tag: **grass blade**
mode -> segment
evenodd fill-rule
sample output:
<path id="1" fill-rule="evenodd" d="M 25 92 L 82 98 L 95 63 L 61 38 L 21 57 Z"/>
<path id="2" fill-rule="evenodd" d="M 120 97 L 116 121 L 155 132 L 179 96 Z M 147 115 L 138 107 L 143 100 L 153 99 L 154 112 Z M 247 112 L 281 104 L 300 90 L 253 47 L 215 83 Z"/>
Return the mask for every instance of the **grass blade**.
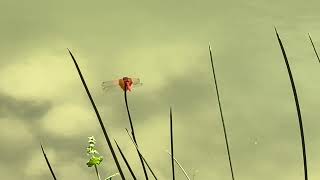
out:
<path id="1" fill-rule="evenodd" d="M 293 93 L 296 106 L 297 113 L 299 124 L 301 139 L 302 147 L 302 151 L 304 168 L 304 172 L 305 180 L 308 180 L 307 161 L 306 151 L 304 135 L 303 124 L 300 108 L 299 103 L 298 97 L 295 85 L 289 63 L 287 58 L 286 53 L 281 40 L 277 31 L 275 27 L 275 29 L 276 35 L 282 52 L 285 62 L 290 80 L 291 85 Z"/>
<path id="2" fill-rule="evenodd" d="M 41 149 L 47 164 L 50 171 L 54 180 L 56 180 L 56 177 L 51 166 L 49 161 L 47 157 L 43 148 L 42 144 L 40 142 Z"/>
<path id="3" fill-rule="evenodd" d="M 88 96 L 93 107 L 98 120 L 101 127 L 106 140 L 108 146 L 110 150 L 117 167 L 120 175 L 122 179 L 122 180 L 126 180 L 125 179 L 124 175 L 122 171 L 119 163 L 113 148 L 111 142 L 104 125 L 102 121 L 101 117 L 96 106 L 92 97 L 87 86 L 83 76 L 77 63 L 73 55 L 69 49 L 68 50 L 70 55 L 75 65 L 81 80 L 84 87 Z"/>
<path id="4" fill-rule="evenodd" d="M 127 100 L 127 86 L 125 86 L 124 96 L 125 102 L 126 107 L 129 120 L 131 130 L 134 142 L 136 143 L 134 144 L 138 144 L 135 136 L 134 126 L 133 125 L 130 113 Z M 137 150 L 138 156 L 139 154 L 139 157 L 143 170 L 146 180 L 148 180 L 148 175 L 144 164 L 143 159 L 139 153 L 138 152 Z"/>
<path id="5" fill-rule="evenodd" d="M 172 157 L 179 167 L 183 172 L 185 176 L 188 180 L 190 180 L 190 179 L 185 170 L 175 157 L 172 156 L 170 152 L 166 151 L 168 154 L 168 155 Z"/>
<path id="6" fill-rule="evenodd" d="M 308 34 L 309 38 L 313 47 L 315 53 L 320 64 L 320 58 L 319 57 L 316 49 L 311 37 L 309 33 Z"/>
<path id="7" fill-rule="evenodd" d="M 132 169 L 123 153 L 116 140 L 114 138 L 114 140 L 119 151 L 122 157 L 125 162 L 125 163 L 131 174 L 134 180 L 136 180 L 137 179 Z"/>
<path id="8" fill-rule="evenodd" d="M 133 143 L 137 151 L 142 158 L 143 160 L 146 164 L 148 168 L 152 174 L 155 179 L 157 180 L 158 179 L 148 163 L 147 162 L 146 160 L 141 153 L 137 145 L 134 141 L 132 137 L 130 135 L 128 130 L 126 128 L 126 131 L 128 135 Z"/>
<path id="9" fill-rule="evenodd" d="M 114 177 L 118 175 L 119 175 L 119 173 L 115 173 L 115 174 L 109 176 L 104 180 L 110 180 Z"/>
<path id="10" fill-rule="evenodd" d="M 173 146 L 173 132 L 172 117 L 172 109 L 170 106 L 170 132 L 171 148 L 171 156 L 172 172 L 172 176 L 173 180 L 175 180 L 175 176 L 174 161 Z"/>
<path id="11" fill-rule="evenodd" d="M 227 151 L 228 155 L 229 164 L 232 178 L 232 180 L 236 179 L 234 177 L 234 175 L 233 168 L 231 158 L 229 147 L 227 132 L 226 130 L 224 118 L 221 105 L 220 97 L 219 93 L 218 86 L 216 78 L 216 74 L 215 73 L 213 61 L 212 54 L 211 46 L 209 44 L 209 48 L 211 64 L 214 80 L 215 87 L 217 96 L 218 102 L 220 113 L 220 115 L 223 127 L 224 134 L 226 146 Z"/>

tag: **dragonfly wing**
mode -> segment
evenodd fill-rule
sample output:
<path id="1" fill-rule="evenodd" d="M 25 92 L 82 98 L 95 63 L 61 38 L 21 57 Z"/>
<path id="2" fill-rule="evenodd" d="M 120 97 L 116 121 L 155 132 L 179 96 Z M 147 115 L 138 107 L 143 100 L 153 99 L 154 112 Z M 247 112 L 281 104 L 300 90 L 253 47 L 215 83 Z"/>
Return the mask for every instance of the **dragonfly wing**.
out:
<path id="1" fill-rule="evenodd" d="M 119 86 L 119 81 L 117 80 L 114 80 L 110 81 L 106 81 L 102 82 L 101 87 L 102 85 L 102 89 L 105 91 L 108 91 L 112 89 L 114 89 L 114 88 Z"/>
<path id="2" fill-rule="evenodd" d="M 139 87 L 143 85 L 143 83 L 138 83 L 140 84 L 134 84 L 133 87 Z"/>
<path id="3" fill-rule="evenodd" d="M 139 87 L 139 86 L 143 85 L 143 82 L 142 84 L 139 78 L 131 78 L 133 82 L 133 87 Z"/>

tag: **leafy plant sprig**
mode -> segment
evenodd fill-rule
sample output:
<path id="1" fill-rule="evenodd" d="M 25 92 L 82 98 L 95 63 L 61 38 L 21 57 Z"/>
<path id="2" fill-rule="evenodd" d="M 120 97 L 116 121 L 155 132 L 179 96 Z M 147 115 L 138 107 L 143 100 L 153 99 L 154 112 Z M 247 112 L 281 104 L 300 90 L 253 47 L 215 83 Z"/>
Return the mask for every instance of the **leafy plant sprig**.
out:
<path id="1" fill-rule="evenodd" d="M 88 167 L 90 167 L 94 166 L 95 168 L 96 173 L 98 180 L 101 180 L 99 172 L 97 166 L 100 165 L 103 160 L 103 157 L 101 156 L 99 156 L 99 152 L 95 149 L 96 139 L 95 140 L 94 136 L 88 137 L 89 141 L 88 139 L 89 146 L 86 149 L 87 155 L 90 156 L 91 156 L 87 163 L 86 163 Z M 112 180 L 112 178 L 120 174 L 118 173 L 116 173 L 106 178 L 105 180 Z"/>

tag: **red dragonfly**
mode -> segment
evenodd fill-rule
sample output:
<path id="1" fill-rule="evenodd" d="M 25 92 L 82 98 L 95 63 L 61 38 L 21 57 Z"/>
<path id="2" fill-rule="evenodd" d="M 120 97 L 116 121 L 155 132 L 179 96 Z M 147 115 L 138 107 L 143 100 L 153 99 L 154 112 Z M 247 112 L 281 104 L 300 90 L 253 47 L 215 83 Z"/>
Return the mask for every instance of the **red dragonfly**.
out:
<path id="1" fill-rule="evenodd" d="M 139 78 L 135 78 L 123 77 L 124 78 L 108 81 L 106 81 L 102 82 L 102 87 L 104 91 L 108 91 L 115 88 L 115 87 L 119 87 L 124 91 L 126 90 L 131 91 L 133 87 L 133 86 L 137 86 L 137 87 L 142 85 Z"/>

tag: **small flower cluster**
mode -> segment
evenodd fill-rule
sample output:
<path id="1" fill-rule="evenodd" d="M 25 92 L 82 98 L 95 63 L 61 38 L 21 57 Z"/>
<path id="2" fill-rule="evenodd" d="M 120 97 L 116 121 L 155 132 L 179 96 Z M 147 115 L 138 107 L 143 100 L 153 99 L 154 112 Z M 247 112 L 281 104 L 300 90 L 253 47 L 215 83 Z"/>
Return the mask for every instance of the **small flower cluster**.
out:
<path id="1" fill-rule="evenodd" d="M 91 156 L 88 162 L 86 163 L 88 167 L 90 167 L 94 166 L 98 177 L 98 180 L 100 180 L 100 176 L 97 167 L 102 162 L 103 158 L 102 156 L 95 156 L 100 154 L 98 152 L 95 148 L 96 141 L 94 137 L 95 136 L 88 137 L 89 141 L 88 139 L 89 146 L 86 149 L 87 155 L 90 156 Z M 112 178 L 119 175 L 119 173 L 116 173 L 106 178 L 105 180 L 112 180 Z"/>
<path id="2" fill-rule="evenodd" d="M 103 158 L 102 156 L 95 156 L 99 154 L 97 150 L 95 148 L 96 141 L 94 137 L 92 136 L 87 138 L 90 140 L 88 140 L 89 146 L 87 148 L 87 155 L 91 157 L 87 163 L 85 163 L 89 166 L 87 167 L 90 167 L 98 165 L 102 162 Z"/>

